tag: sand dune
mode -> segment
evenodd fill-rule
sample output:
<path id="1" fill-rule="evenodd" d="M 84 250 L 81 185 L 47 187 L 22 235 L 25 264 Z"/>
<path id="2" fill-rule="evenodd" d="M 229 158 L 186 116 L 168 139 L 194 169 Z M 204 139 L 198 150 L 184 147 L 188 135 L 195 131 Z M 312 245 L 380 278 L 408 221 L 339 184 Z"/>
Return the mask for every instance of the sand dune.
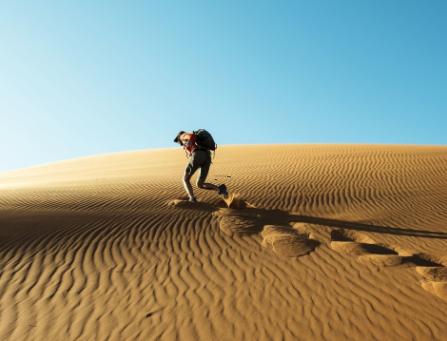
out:
<path id="1" fill-rule="evenodd" d="M 281 340 L 351 339 L 374 340 L 446 340 L 447 329 L 447 147 L 345 145 L 264 145 L 260 146 L 227 146 L 219 148 L 209 178 L 214 182 L 225 181 L 236 197 L 226 203 L 210 192 L 197 191 L 199 204 L 186 203 L 180 181 L 186 160 L 181 150 L 171 149 L 114 154 L 73 160 L 0 174 L 0 340 Z"/>

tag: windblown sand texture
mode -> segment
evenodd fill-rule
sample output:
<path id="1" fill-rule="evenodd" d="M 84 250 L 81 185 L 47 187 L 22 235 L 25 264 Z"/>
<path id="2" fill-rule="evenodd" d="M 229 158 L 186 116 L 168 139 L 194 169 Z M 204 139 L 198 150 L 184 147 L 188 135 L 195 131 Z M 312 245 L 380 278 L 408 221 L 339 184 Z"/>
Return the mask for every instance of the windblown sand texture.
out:
<path id="1" fill-rule="evenodd" d="M 226 146 L 218 148 L 209 178 L 213 183 L 225 182 L 235 196 L 229 206 L 214 193 L 195 190 L 200 203 L 185 202 L 181 179 L 186 160 L 181 149 L 171 149 L 124 153 L 79 159 L 0 174 L 0 340 L 386 340 L 447 340 L 447 147 L 347 145 L 265 145 L 260 146 Z"/>

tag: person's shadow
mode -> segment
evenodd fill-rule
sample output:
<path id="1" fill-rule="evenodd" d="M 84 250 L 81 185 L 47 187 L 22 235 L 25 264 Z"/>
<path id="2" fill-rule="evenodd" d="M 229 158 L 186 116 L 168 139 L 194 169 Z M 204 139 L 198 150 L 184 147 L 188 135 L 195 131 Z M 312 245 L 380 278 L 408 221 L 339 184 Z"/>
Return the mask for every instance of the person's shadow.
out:
<path id="1" fill-rule="evenodd" d="M 299 222 L 345 229 L 352 230 L 378 233 L 398 235 L 424 238 L 447 239 L 447 232 L 443 232 L 426 230 L 419 230 L 412 228 L 406 227 L 384 226 L 360 222 L 340 220 L 321 217 L 294 214 L 278 209 L 274 210 L 261 208 L 247 207 L 247 205 L 240 205 L 240 208 L 227 208 L 223 205 L 216 205 L 205 203 L 191 203 L 185 202 L 177 206 L 190 209 L 197 209 L 209 212 L 213 212 L 221 210 L 228 210 L 229 214 L 249 218 L 254 222 L 256 228 L 251 228 L 249 234 L 259 233 L 262 229 L 264 225 L 287 225 L 293 222 L 299 223 Z"/>

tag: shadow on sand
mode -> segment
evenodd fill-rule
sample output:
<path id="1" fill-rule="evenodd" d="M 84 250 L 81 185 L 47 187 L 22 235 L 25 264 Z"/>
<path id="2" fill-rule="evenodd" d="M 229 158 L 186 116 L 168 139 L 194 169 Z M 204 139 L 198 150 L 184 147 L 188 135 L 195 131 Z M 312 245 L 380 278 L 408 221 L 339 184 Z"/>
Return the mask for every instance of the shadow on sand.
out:
<path id="1" fill-rule="evenodd" d="M 250 217 L 256 221 L 257 229 L 252 229 L 251 233 L 259 233 L 263 225 L 281 225 L 288 224 L 292 222 L 298 222 L 360 231 L 398 235 L 424 238 L 447 239 L 447 232 L 443 232 L 424 230 L 419 230 L 405 227 L 383 226 L 373 224 L 325 218 L 312 216 L 291 214 L 282 210 L 274 210 L 259 208 L 252 208 L 248 207 L 240 209 L 224 208 L 222 206 L 203 203 L 192 203 L 184 202 L 176 206 L 184 208 L 195 209 L 211 212 L 224 210 L 230 215 Z"/>

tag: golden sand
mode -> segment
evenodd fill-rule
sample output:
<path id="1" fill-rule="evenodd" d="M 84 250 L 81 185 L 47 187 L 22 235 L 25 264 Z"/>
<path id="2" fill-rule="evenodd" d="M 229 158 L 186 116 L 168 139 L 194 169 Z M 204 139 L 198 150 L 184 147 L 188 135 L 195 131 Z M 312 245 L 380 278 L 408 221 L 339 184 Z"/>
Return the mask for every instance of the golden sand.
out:
<path id="1" fill-rule="evenodd" d="M 261 146 L 226 146 L 218 148 L 209 177 L 212 182 L 225 182 L 234 196 L 226 203 L 214 193 L 195 189 L 200 203 L 185 202 L 181 178 L 186 161 L 182 151 L 173 149 L 121 153 L 73 160 L 0 174 L 0 340 L 322 340 L 409 340 L 441 340 L 447 337 L 447 147 L 355 145 L 265 145 Z"/>

